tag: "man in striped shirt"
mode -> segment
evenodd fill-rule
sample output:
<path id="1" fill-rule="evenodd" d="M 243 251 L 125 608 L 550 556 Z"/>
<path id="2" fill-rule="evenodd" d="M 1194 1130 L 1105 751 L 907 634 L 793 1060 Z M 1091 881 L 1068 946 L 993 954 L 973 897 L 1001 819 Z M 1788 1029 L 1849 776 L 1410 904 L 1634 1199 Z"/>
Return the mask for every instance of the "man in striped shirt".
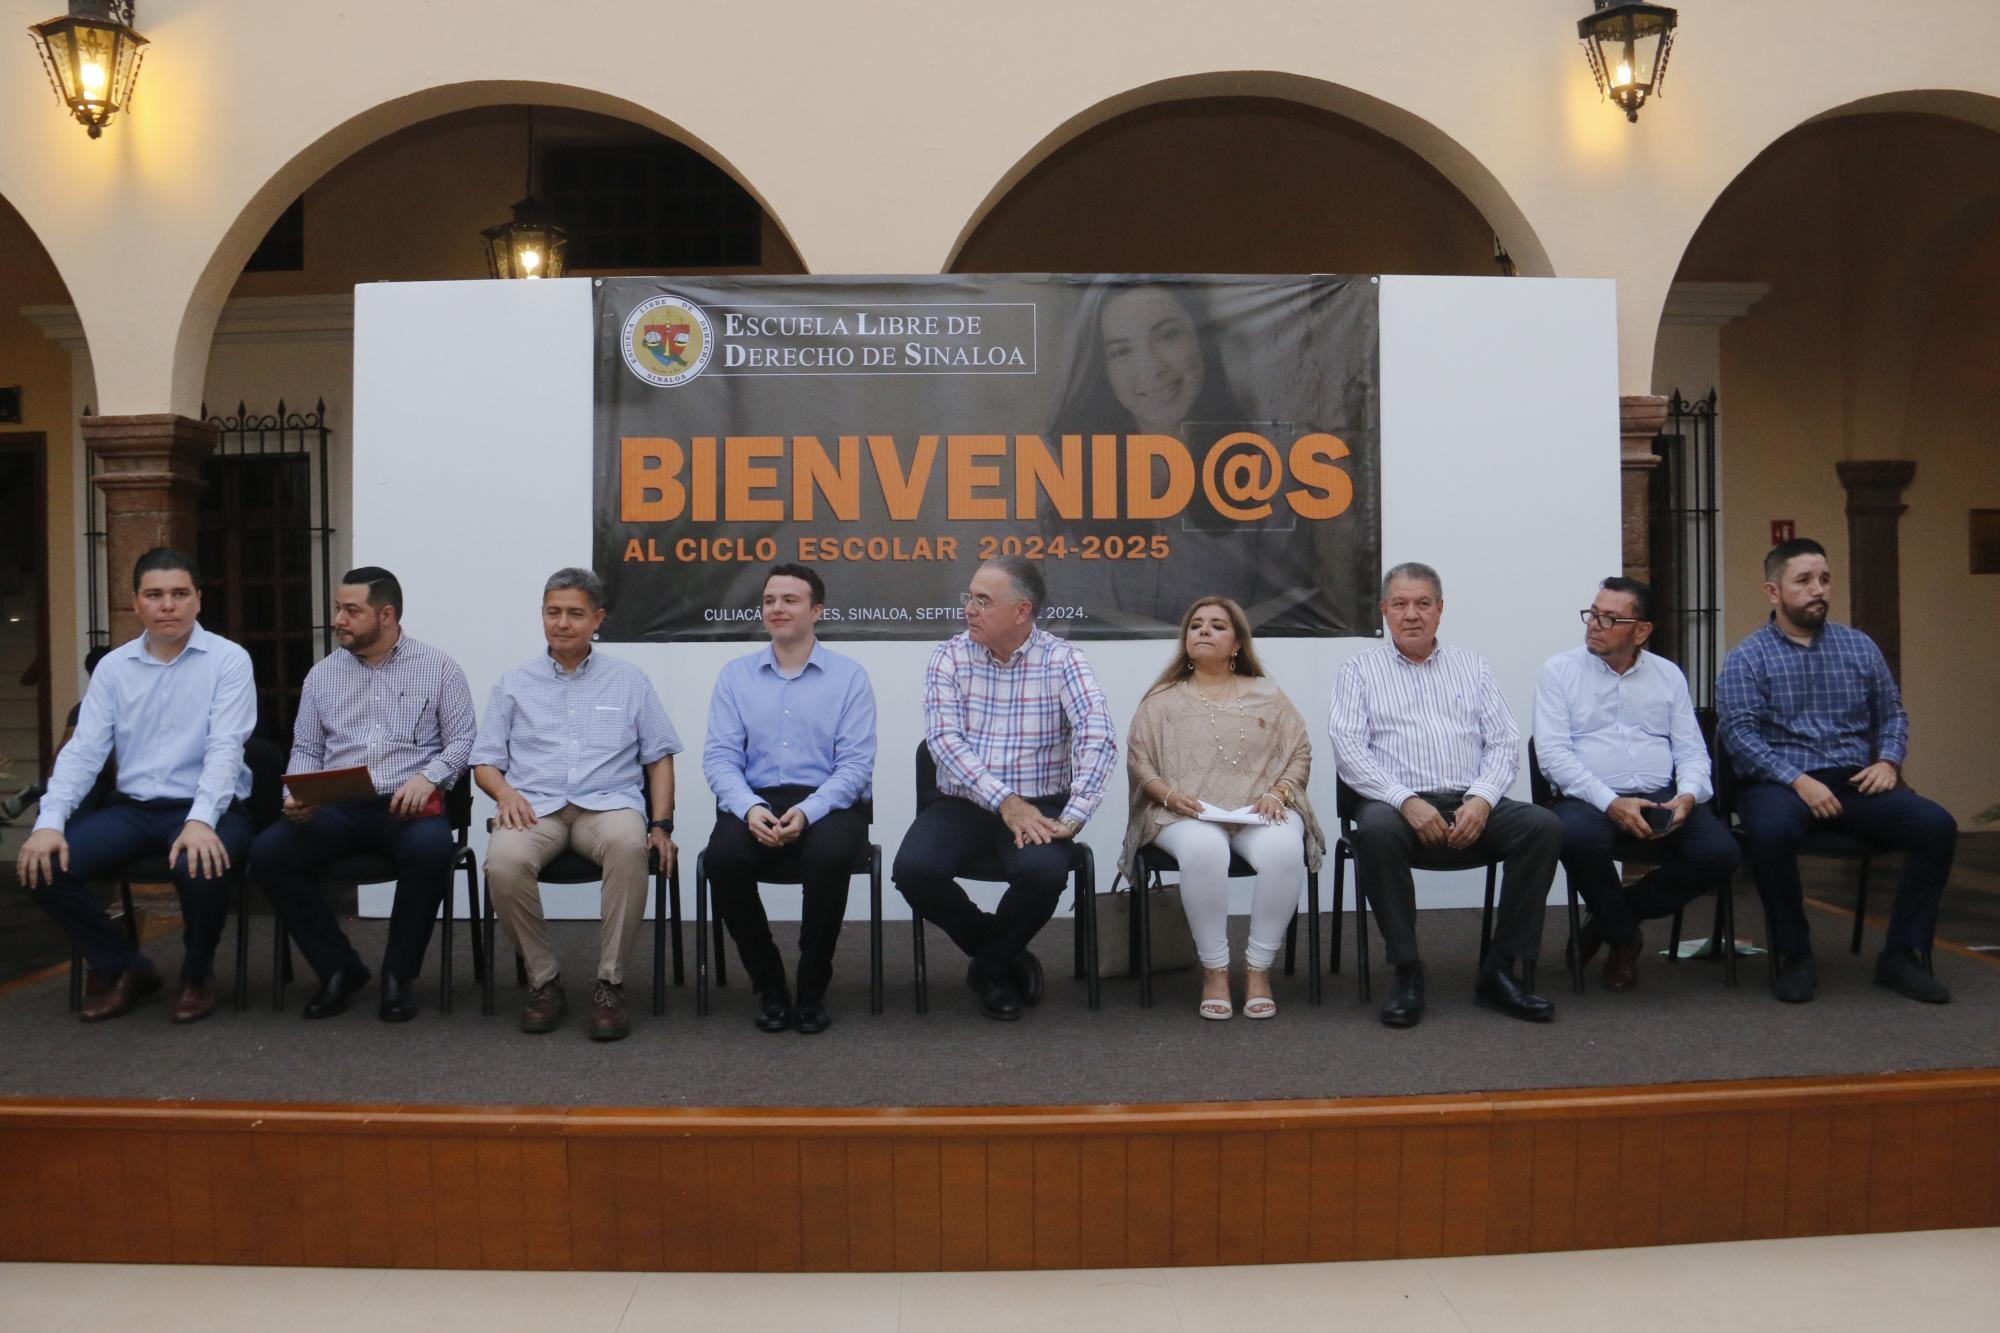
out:
<path id="1" fill-rule="evenodd" d="M 925 690 L 926 741 L 936 764 L 939 799 L 917 816 L 902 840 L 892 872 L 898 889 L 920 915 L 937 924 L 971 959 L 967 979 L 988 1018 L 1013 1020 L 1042 997 L 1043 970 L 1027 946 L 1053 914 L 1071 867 L 1070 842 L 1098 807 L 1116 756 L 1115 735 L 1103 694 L 1080 650 L 1034 625 L 1048 593 L 1040 570 L 1025 558 L 1002 556 L 980 566 L 963 598 L 967 630 L 937 646 L 927 670 Z M 993 913 L 978 908 L 953 877 L 975 861 L 997 860 L 1009 886 Z"/>
<path id="2" fill-rule="evenodd" d="M 1539 953 L 1545 904 L 1561 846 L 1561 823 L 1551 812 L 1504 796 L 1519 770 L 1519 731 L 1487 663 L 1477 654 L 1436 642 L 1443 606 L 1441 578 L 1429 565 L 1412 562 L 1392 567 L 1383 581 L 1381 610 L 1391 641 L 1350 657 L 1337 676 L 1329 723 L 1340 778 L 1364 798 L 1353 832 L 1358 882 L 1376 916 L 1397 981 L 1380 1014 L 1385 1026 L 1413 1027 L 1424 1015 L 1424 971 L 1416 947 L 1413 866 L 1432 869 L 1469 868 L 1500 859 L 1505 865 L 1494 933 L 1475 988 L 1476 1003 L 1528 1021 L 1546 1021 L 1554 1015 L 1551 1002 L 1530 992 L 1512 972 L 1515 961 L 1532 963 Z"/>
<path id="3" fill-rule="evenodd" d="M 1817 987 L 1797 863 L 1800 842 L 1815 825 L 1836 827 L 1880 848 L 1903 850 L 1903 867 L 1874 981 L 1912 999 L 1943 1004 L 1951 997 L 1927 966 L 1941 897 L 1953 863 L 1957 825 L 1950 813 L 1901 784 L 1901 768 L 1908 749 L 1908 723 L 1897 686 L 1879 649 L 1865 633 L 1828 620 L 1832 579 L 1823 547 L 1808 538 L 1777 545 L 1766 557 L 1764 590 L 1773 608 L 1770 621 L 1731 650 L 1718 679 L 1719 736 L 1745 785 L 1734 802 L 1779 967 L 1772 986 L 1774 997 L 1789 1004 L 1810 1001 Z"/>
<path id="4" fill-rule="evenodd" d="M 288 774 L 366 766 L 377 794 L 373 799 L 306 806 L 286 793 L 283 819 L 262 832 L 251 847 L 254 870 L 321 984 L 301 1011 L 308 1020 L 338 1015 L 371 976 L 318 887 L 316 866 L 355 853 L 383 853 L 399 873 L 382 964 L 378 1013 L 382 1021 L 407 1021 L 417 1012 L 411 988 L 422 967 L 438 909 L 449 886 L 453 846 L 440 795 L 464 778 L 476 730 L 467 677 L 451 657 L 402 631 L 403 590 L 391 571 L 371 566 L 348 571 L 337 586 L 332 624 L 340 649 L 314 665 L 303 686 Z"/>

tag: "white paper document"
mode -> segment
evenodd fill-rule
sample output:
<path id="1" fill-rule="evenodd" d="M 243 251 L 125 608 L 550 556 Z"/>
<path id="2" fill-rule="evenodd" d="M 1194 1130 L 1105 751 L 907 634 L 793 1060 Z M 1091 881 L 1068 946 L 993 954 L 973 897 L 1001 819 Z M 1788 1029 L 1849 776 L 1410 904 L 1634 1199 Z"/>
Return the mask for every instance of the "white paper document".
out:
<path id="1" fill-rule="evenodd" d="M 1202 800 L 1200 820 L 1215 823 L 1244 825 L 1261 824 L 1267 822 L 1251 805 L 1231 810 L 1226 810 Z"/>

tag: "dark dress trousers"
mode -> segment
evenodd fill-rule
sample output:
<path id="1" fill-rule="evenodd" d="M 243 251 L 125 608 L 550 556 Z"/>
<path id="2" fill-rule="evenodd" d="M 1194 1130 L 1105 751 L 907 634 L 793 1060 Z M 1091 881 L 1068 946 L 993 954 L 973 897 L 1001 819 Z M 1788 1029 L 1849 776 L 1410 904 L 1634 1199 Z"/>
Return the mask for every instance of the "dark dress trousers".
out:
<path id="1" fill-rule="evenodd" d="M 797 842 L 776 849 L 757 842 L 741 818 L 720 810 L 707 847 L 705 864 L 715 895 L 716 909 L 734 941 L 753 988 L 760 992 L 785 989 L 785 972 L 757 886 L 765 875 L 781 872 L 800 879 L 803 887 L 796 997 L 803 1004 L 824 999 L 854 869 L 867 838 L 868 824 L 858 805 L 829 810 L 820 820 L 809 822 Z M 758 799 L 779 818 L 818 789 L 810 786 L 792 785 L 755 789 Z"/>

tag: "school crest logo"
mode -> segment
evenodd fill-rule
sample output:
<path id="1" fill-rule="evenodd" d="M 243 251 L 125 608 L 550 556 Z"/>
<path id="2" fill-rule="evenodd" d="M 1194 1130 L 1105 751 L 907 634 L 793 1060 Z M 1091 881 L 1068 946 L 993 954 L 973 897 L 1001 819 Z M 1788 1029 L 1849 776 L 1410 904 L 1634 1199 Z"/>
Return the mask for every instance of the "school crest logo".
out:
<path id="1" fill-rule="evenodd" d="M 626 320 L 621 341 L 622 352 L 629 369 L 640 379 L 658 387 L 674 387 L 695 377 L 708 365 L 714 339 L 709 318 L 699 307 L 672 295 L 651 298 L 635 308 Z"/>

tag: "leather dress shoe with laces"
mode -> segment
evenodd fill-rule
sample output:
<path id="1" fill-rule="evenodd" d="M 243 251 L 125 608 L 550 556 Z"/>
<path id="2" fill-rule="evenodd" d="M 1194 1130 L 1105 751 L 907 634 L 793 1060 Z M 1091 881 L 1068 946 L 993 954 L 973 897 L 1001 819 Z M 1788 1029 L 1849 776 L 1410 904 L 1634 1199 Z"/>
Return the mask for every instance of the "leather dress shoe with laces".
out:
<path id="1" fill-rule="evenodd" d="M 1630 942 L 1614 942 L 1610 946 L 1601 975 L 1602 988 L 1609 992 L 1625 992 L 1634 989 L 1637 983 L 1636 966 L 1643 944 L 1643 938 L 1636 933 Z"/>
<path id="2" fill-rule="evenodd" d="M 171 1021 L 176 1024 L 190 1024 L 206 1018 L 213 1012 L 216 1002 L 216 992 L 214 980 L 212 976 L 194 982 L 183 982 L 178 989 L 171 1013 Z"/>
<path id="3" fill-rule="evenodd" d="M 1024 950 L 1011 961 L 1008 968 L 1008 977 L 1023 1004 L 1036 1007 L 1041 1001 L 1045 992 L 1045 981 L 1044 970 L 1038 959 L 1032 952 Z"/>
<path id="4" fill-rule="evenodd" d="M 1814 998 L 1817 982 L 1815 961 L 1810 953 L 1784 954 L 1780 959 L 1777 973 L 1771 984 L 1772 995 L 1782 1002 L 1793 1004 L 1807 1003 Z"/>
<path id="5" fill-rule="evenodd" d="M 1424 981 L 1424 968 L 1420 960 L 1396 965 L 1394 986 L 1391 994 L 1381 1007 L 1380 1016 L 1382 1024 L 1394 1028 L 1407 1028 L 1416 1026 L 1422 1019 L 1425 1008 Z"/>
<path id="6" fill-rule="evenodd" d="M 611 1041 L 623 1039 L 632 1031 L 622 984 L 599 979 L 593 987 L 591 1012 L 588 1025 L 588 1037 L 594 1041 Z"/>
<path id="7" fill-rule="evenodd" d="M 759 1000 L 759 1009 L 753 1021 L 758 1030 L 769 1033 L 780 1033 L 789 1029 L 794 1021 L 790 993 L 784 988 L 775 988 L 761 992 Z"/>
<path id="8" fill-rule="evenodd" d="M 1874 974 L 1875 984 L 1891 989 L 1908 998 L 1935 1004 L 1949 1003 L 1951 997 L 1949 991 L 1928 972 L 1914 951 L 1905 949 L 1884 950 L 1878 959 Z"/>
<path id="9" fill-rule="evenodd" d="M 1602 926 L 1594 915 L 1586 913 L 1573 939 L 1567 942 L 1565 948 L 1565 964 L 1573 972 L 1588 965 L 1604 944 L 1606 938 Z"/>
<path id="10" fill-rule="evenodd" d="M 794 1011 L 794 1026 L 799 1033 L 809 1035 L 823 1032 L 832 1024 L 832 1017 L 824 1002 L 819 1000 L 801 1000 Z"/>
<path id="11" fill-rule="evenodd" d="M 162 983 L 157 971 L 151 965 L 123 970 L 117 975 L 99 996 L 85 1004 L 79 1014 L 82 1022 L 98 1022 L 121 1016 L 129 1012 L 142 1000 L 160 990 Z"/>
<path id="12" fill-rule="evenodd" d="M 302 1016 L 310 1020 L 332 1017 L 345 1011 L 354 994 L 370 980 L 372 975 L 367 967 L 357 964 L 342 969 L 324 980 L 301 1010 Z"/>
<path id="13" fill-rule="evenodd" d="M 979 998 L 981 1012 L 987 1017 L 1001 1021 L 1016 1021 L 1022 1014 L 1022 1001 L 1010 978 L 990 979 L 975 961 L 968 969 L 967 984 Z"/>
<path id="14" fill-rule="evenodd" d="M 519 1021 L 521 1032 L 533 1034 L 543 1034 L 553 1031 L 566 1013 L 566 996 L 559 975 L 538 986 L 531 988 L 527 1002 L 523 1006 Z"/>
<path id="15" fill-rule="evenodd" d="M 417 1010 L 410 983 L 396 976 L 386 968 L 381 975 L 381 985 L 377 1016 L 384 1022 L 405 1022 L 415 1018 Z"/>
<path id="16" fill-rule="evenodd" d="M 1532 1022 L 1547 1022 L 1553 1018 L 1554 1007 L 1551 1002 L 1531 992 L 1507 970 L 1495 969 L 1483 973 L 1476 984 L 1474 997 L 1477 1004 L 1515 1018 Z"/>

